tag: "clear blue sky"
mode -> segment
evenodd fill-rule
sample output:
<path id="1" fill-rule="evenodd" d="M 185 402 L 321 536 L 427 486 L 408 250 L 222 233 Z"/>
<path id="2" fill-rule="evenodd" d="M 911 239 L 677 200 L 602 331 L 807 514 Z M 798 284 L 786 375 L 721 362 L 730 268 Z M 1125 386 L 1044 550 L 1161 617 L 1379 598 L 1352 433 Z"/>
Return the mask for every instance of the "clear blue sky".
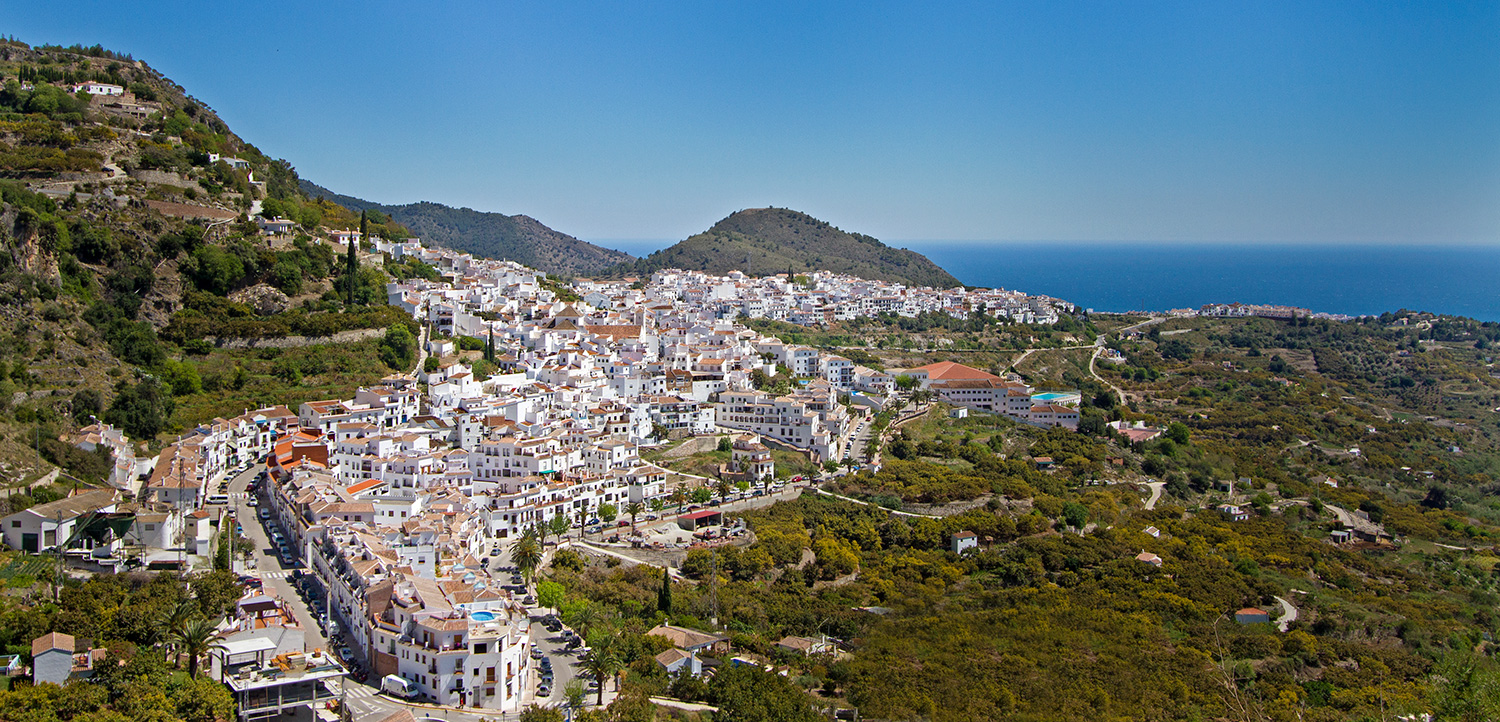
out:
<path id="1" fill-rule="evenodd" d="M 683 238 L 741 207 L 787 206 L 883 239 L 1500 243 L 1500 3 L 1374 2 L 819 3 L 799 2 L 546 2 L 325 3 L 9 2 L 0 32 L 33 43 L 98 44 L 145 59 L 219 112 L 240 135 L 336 191 L 389 203 L 429 200 L 533 217 L 582 238 Z"/>

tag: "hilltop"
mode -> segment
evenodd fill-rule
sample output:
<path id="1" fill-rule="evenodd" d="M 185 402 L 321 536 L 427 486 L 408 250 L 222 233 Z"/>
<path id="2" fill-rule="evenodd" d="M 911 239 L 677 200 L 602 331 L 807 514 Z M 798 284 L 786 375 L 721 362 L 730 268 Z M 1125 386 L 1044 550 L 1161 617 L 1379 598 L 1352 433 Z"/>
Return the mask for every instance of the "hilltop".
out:
<path id="1" fill-rule="evenodd" d="M 528 216 L 477 211 L 467 208 L 455 208 L 432 202 L 422 202 L 400 205 L 384 205 L 336 193 L 303 179 L 300 186 L 307 195 L 326 199 L 354 211 L 377 210 L 405 226 L 426 242 L 483 257 L 515 261 L 546 272 L 564 275 L 591 274 L 614 265 L 631 261 L 632 257 L 625 253 L 600 247 L 555 230 Z"/>
<path id="2" fill-rule="evenodd" d="M 644 258 L 609 269 L 610 275 L 644 275 L 663 268 L 681 268 L 722 274 L 737 269 L 755 277 L 792 271 L 826 270 L 871 279 L 940 288 L 962 286 L 956 278 L 919 253 L 908 250 L 892 248 L 867 235 L 847 232 L 799 211 L 777 208 L 759 208 L 737 211 L 705 231 Z"/>

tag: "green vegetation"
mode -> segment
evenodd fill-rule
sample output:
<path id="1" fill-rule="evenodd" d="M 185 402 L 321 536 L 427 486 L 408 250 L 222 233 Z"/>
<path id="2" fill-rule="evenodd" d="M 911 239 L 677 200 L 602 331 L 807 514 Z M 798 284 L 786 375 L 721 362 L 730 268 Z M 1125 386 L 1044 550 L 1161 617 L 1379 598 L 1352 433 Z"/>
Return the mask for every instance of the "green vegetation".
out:
<path id="1" fill-rule="evenodd" d="M 754 277 L 781 273 L 822 270 L 919 286 L 949 288 L 961 285 L 956 279 L 917 252 L 888 247 L 872 237 L 845 232 L 807 215 L 786 209 L 764 208 L 739 211 L 716 223 L 711 229 L 634 262 L 628 262 L 608 270 L 613 276 L 644 275 L 663 268 L 681 268 L 723 274 L 736 269 Z"/>
<path id="2" fill-rule="evenodd" d="M 210 722 L 234 717 L 234 700 L 222 684 L 196 674 L 199 656 L 211 646 L 213 624 L 238 597 L 240 589 L 233 575 L 222 571 L 198 575 L 184 583 L 173 573 L 103 576 L 84 582 L 68 579 L 55 601 L 27 605 L 9 596 L 0 608 L 0 643 L 7 652 L 29 657 L 31 640 L 50 631 L 60 631 L 108 650 L 92 681 L 59 687 L 50 684 L 23 686 L 0 692 L 0 719 L 54 720 L 177 719 Z M 190 656 L 186 672 L 174 672 L 165 655 L 168 648 Z"/>

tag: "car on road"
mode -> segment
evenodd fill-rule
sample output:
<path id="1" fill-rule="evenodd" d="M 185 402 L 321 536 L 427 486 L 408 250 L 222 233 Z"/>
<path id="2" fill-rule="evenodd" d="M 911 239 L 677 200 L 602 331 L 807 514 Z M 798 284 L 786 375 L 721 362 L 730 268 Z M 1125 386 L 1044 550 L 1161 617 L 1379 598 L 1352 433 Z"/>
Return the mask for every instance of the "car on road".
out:
<path id="1" fill-rule="evenodd" d="M 271 511 L 267 508 L 261 508 L 258 513 L 259 518 L 263 520 L 269 520 L 271 516 Z"/>
<path id="2" fill-rule="evenodd" d="M 651 513 L 653 514 L 647 514 L 645 518 L 649 521 L 656 521 L 660 518 L 657 514 Z"/>
<path id="3" fill-rule="evenodd" d="M 584 529 L 585 533 L 596 534 L 602 532 L 602 526 L 592 525 Z"/>
<path id="4" fill-rule="evenodd" d="M 253 496 L 249 496 L 246 500 L 247 505 L 253 507 L 259 506 L 259 501 Z"/>
<path id="5" fill-rule="evenodd" d="M 527 596 L 523 598 L 523 603 L 527 605 L 535 605 L 536 603 L 535 597 L 531 595 L 527 595 Z"/>
<path id="6" fill-rule="evenodd" d="M 551 689 L 549 685 L 542 684 L 537 687 L 537 697 L 550 697 L 551 693 Z"/>
<path id="7" fill-rule="evenodd" d="M 219 505 L 228 504 L 230 498 L 225 494 L 215 494 L 207 497 L 206 504 Z"/>
<path id="8" fill-rule="evenodd" d="M 339 646 L 337 652 L 339 657 L 346 665 L 353 661 L 354 656 L 352 651 L 349 647 Z"/>

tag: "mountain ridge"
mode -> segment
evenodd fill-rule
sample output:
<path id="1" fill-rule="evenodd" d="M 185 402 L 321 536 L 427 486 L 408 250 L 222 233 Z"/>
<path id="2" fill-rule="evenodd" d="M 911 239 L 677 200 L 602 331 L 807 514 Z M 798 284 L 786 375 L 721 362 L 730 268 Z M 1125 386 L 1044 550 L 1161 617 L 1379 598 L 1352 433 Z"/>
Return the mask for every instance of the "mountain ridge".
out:
<path id="1" fill-rule="evenodd" d="M 682 268 L 723 274 L 736 269 L 756 277 L 785 272 L 827 270 L 869 279 L 941 288 L 961 286 L 961 282 L 920 253 L 891 247 L 868 235 L 848 232 L 802 212 L 784 208 L 766 207 L 735 211 L 706 230 L 648 256 L 607 269 L 606 276 L 642 275 L 665 268 Z"/>
<path id="2" fill-rule="evenodd" d="M 300 179 L 300 190 L 312 197 L 320 197 L 353 211 L 374 210 L 389 216 L 426 242 L 484 257 L 512 260 L 546 272 L 564 275 L 590 274 L 633 259 L 629 254 L 600 247 L 551 228 L 525 214 L 509 215 L 426 201 L 395 205 L 382 204 L 335 192 L 305 179 Z"/>

